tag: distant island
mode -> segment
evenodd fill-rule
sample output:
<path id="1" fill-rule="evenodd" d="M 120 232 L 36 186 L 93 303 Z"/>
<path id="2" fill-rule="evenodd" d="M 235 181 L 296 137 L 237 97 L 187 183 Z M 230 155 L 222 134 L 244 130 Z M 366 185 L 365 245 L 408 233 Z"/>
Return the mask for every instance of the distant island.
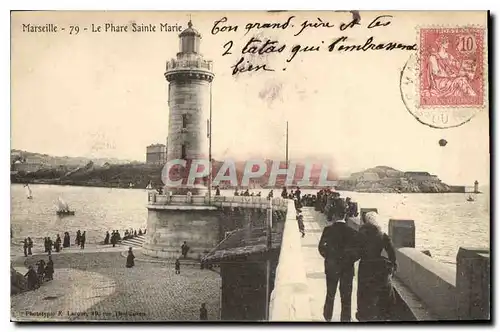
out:
<path id="1" fill-rule="evenodd" d="M 444 183 L 436 176 L 424 171 L 408 171 L 404 172 L 387 166 L 375 166 L 377 167 L 367 169 L 361 172 L 352 173 L 348 178 L 339 180 L 336 189 L 340 190 L 373 193 L 440 193 L 465 192 L 465 186 L 452 186 Z"/>
<path id="2" fill-rule="evenodd" d="M 47 155 L 16 150 L 11 150 L 11 183 L 30 183 L 106 187 L 125 188 L 145 188 L 149 185 L 154 188 L 163 186 L 161 176 L 163 165 L 159 164 L 150 164 L 133 161 L 101 158 L 92 160 L 88 158 L 64 157 L 55 157 Z M 329 171 L 328 180 L 337 180 L 336 190 L 374 193 L 436 193 L 465 192 L 465 186 L 453 186 L 445 184 L 436 176 L 423 171 L 409 171 L 403 172 L 387 166 L 377 166 L 360 172 L 352 173 L 349 177 L 339 178 Z M 269 171 L 259 178 L 251 180 L 250 185 L 251 189 L 265 188 L 269 178 Z M 311 174 L 312 188 L 319 188 L 317 185 L 322 169 L 313 167 Z M 304 172 L 304 166 L 298 163 L 293 183 L 294 187 L 301 180 Z M 246 162 L 235 162 L 237 178 L 241 180 Z M 213 160 L 213 176 L 215 176 L 224 162 Z M 275 188 L 281 188 L 285 181 L 284 175 L 277 178 Z M 228 184 L 222 182 L 219 186 L 223 189 L 235 189 Z"/>

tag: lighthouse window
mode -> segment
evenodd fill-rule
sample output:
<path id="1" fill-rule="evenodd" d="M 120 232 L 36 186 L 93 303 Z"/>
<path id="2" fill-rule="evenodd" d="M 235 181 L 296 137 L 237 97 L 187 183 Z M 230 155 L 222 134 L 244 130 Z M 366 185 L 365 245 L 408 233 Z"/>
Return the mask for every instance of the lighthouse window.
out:
<path id="1" fill-rule="evenodd" d="M 181 159 L 185 159 L 186 157 L 186 146 L 183 144 L 181 147 Z"/>
<path id="2" fill-rule="evenodd" d="M 182 127 L 183 129 L 187 129 L 187 114 L 182 114 Z"/>

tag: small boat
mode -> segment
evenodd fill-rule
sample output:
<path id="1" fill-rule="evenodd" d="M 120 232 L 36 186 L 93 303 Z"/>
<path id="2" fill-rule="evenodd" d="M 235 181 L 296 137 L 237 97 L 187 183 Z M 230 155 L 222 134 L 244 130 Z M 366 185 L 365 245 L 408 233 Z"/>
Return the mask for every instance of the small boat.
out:
<path id="1" fill-rule="evenodd" d="M 475 200 L 470 194 L 469 197 L 468 196 L 467 201 L 471 202 L 469 201 L 475 201 Z"/>
<path id="2" fill-rule="evenodd" d="M 31 199 L 33 198 L 31 188 L 30 189 L 29 184 L 25 184 L 24 188 L 25 186 L 25 188 L 27 199 Z"/>
<path id="3" fill-rule="evenodd" d="M 149 189 L 153 189 L 151 181 L 150 181 L 147 186 L 146 189 L 151 190 Z"/>
<path id="4" fill-rule="evenodd" d="M 64 211 L 60 210 L 62 211 L 56 211 L 56 214 L 60 216 L 65 215 L 75 215 L 75 211 Z"/>
<path id="5" fill-rule="evenodd" d="M 69 208 L 68 204 L 60 197 L 59 196 L 58 205 L 58 209 L 56 212 L 56 214 L 60 216 L 69 215 L 75 215 L 75 211 L 71 211 Z"/>

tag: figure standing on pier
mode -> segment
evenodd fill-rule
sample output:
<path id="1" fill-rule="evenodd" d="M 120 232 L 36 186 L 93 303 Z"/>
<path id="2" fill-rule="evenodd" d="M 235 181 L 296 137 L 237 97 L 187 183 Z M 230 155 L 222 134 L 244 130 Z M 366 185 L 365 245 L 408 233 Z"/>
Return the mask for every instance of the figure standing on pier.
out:
<path id="1" fill-rule="evenodd" d="M 268 199 L 272 199 L 273 197 L 273 190 L 270 190 L 270 191 L 267 197 Z"/>
<path id="2" fill-rule="evenodd" d="M 53 246 L 53 242 L 49 236 L 47 239 L 47 246 L 48 254 L 51 255 Z"/>
<path id="3" fill-rule="evenodd" d="M 117 232 L 116 230 L 113 230 L 111 236 L 111 243 L 113 247 L 115 247 L 118 241 L 118 237 Z"/>
<path id="4" fill-rule="evenodd" d="M 186 241 L 185 240 L 181 247 L 181 253 L 183 258 L 185 259 L 187 256 L 187 254 L 189 250 L 189 246 L 188 246 Z"/>
<path id="5" fill-rule="evenodd" d="M 107 231 L 106 234 L 104 241 L 105 246 L 106 245 L 109 244 L 110 236 L 109 231 Z"/>
<path id="6" fill-rule="evenodd" d="M 180 262 L 178 258 L 177 258 L 175 262 L 175 274 L 180 274 Z"/>
<path id="7" fill-rule="evenodd" d="M 79 229 L 76 234 L 75 242 L 78 247 L 80 244 L 81 231 Z"/>
<path id="8" fill-rule="evenodd" d="M 65 232 L 63 243 L 63 248 L 69 248 L 70 246 L 70 237 L 69 232 Z"/>
<path id="9" fill-rule="evenodd" d="M 345 221 L 346 207 L 345 203 L 341 198 L 337 198 L 334 203 L 334 222 L 330 225 L 324 228 L 318 247 L 319 252 L 325 260 L 325 269 L 327 288 L 323 314 L 326 321 L 332 320 L 334 301 L 338 285 L 340 281 L 341 314 L 341 321 L 346 322 L 351 321 L 351 302 L 354 272 L 354 263 L 358 258 L 357 233 L 348 226 Z"/>
<path id="10" fill-rule="evenodd" d="M 33 290 L 39 287 L 38 278 L 37 274 L 32 265 L 31 264 L 28 268 L 28 272 L 24 275 L 27 279 L 28 289 Z"/>
<path id="11" fill-rule="evenodd" d="M 84 249 L 85 248 L 86 236 L 86 231 L 84 231 L 80 237 L 80 241 L 81 249 Z"/>
<path id="12" fill-rule="evenodd" d="M 33 242 L 31 238 L 29 236 L 28 238 L 28 255 L 32 255 Z"/>
<path id="13" fill-rule="evenodd" d="M 208 313 L 206 308 L 206 304 L 204 303 L 201 304 L 200 313 L 200 320 L 208 320 Z"/>
<path id="14" fill-rule="evenodd" d="M 25 238 L 23 242 L 24 256 L 26 257 L 28 256 L 27 252 L 28 246 L 28 240 Z"/>
<path id="15" fill-rule="evenodd" d="M 365 223 L 361 226 L 359 230 L 361 252 L 358 275 L 357 312 L 356 316 L 359 321 L 386 321 L 391 319 L 392 306 L 395 304 L 395 296 L 391 281 L 391 276 L 395 271 L 397 267 L 395 252 L 392 242 L 388 235 L 382 231 L 376 219 L 376 214 L 373 212 L 368 212 L 365 216 Z M 383 249 L 387 252 L 388 259 L 381 255 Z"/>
<path id="16" fill-rule="evenodd" d="M 134 261 L 135 257 L 132 251 L 132 247 L 129 247 L 129 249 L 126 263 L 126 267 L 129 268 L 133 267 L 135 265 Z"/>
<path id="17" fill-rule="evenodd" d="M 55 241 L 55 248 L 56 252 L 60 252 L 61 248 L 61 243 L 62 241 L 59 234 L 58 233 Z"/>
<path id="18" fill-rule="evenodd" d="M 297 186 L 296 190 L 294 194 L 295 196 L 300 203 L 301 200 L 301 192 L 299 187 Z"/>
<path id="19" fill-rule="evenodd" d="M 54 268 L 53 261 L 51 256 L 49 256 L 49 260 L 45 268 L 45 279 L 48 280 L 53 280 Z"/>
<path id="20" fill-rule="evenodd" d="M 215 191 L 215 196 L 220 196 L 220 190 L 219 186 L 216 186 Z"/>

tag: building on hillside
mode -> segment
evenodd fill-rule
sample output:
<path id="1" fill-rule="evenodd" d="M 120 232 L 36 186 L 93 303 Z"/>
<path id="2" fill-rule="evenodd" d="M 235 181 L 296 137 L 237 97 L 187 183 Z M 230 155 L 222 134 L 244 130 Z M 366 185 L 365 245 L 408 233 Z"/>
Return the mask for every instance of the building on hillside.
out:
<path id="1" fill-rule="evenodd" d="M 35 172 L 41 169 L 44 165 L 37 160 L 33 160 L 29 158 L 26 158 L 26 159 L 14 161 L 12 169 L 14 171 L 30 173 L 31 172 Z"/>
<path id="2" fill-rule="evenodd" d="M 164 164 L 166 161 L 166 145 L 162 144 L 153 144 L 148 146 L 147 145 L 146 158 L 146 163 L 149 164 Z"/>
<path id="3" fill-rule="evenodd" d="M 426 172 L 405 172 L 404 175 L 406 179 L 417 181 L 431 181 L 440 182 L 439 178 L 435 175 L 431 175 L 430 173 Z"/>
<path id="4" fill-rule="evenodd" d="M 358 172 L 352 174 L 349 180 L 357 182 L 366 182 L 377 181 L 380 179 L 377 173 L 367 172 Z"/>

